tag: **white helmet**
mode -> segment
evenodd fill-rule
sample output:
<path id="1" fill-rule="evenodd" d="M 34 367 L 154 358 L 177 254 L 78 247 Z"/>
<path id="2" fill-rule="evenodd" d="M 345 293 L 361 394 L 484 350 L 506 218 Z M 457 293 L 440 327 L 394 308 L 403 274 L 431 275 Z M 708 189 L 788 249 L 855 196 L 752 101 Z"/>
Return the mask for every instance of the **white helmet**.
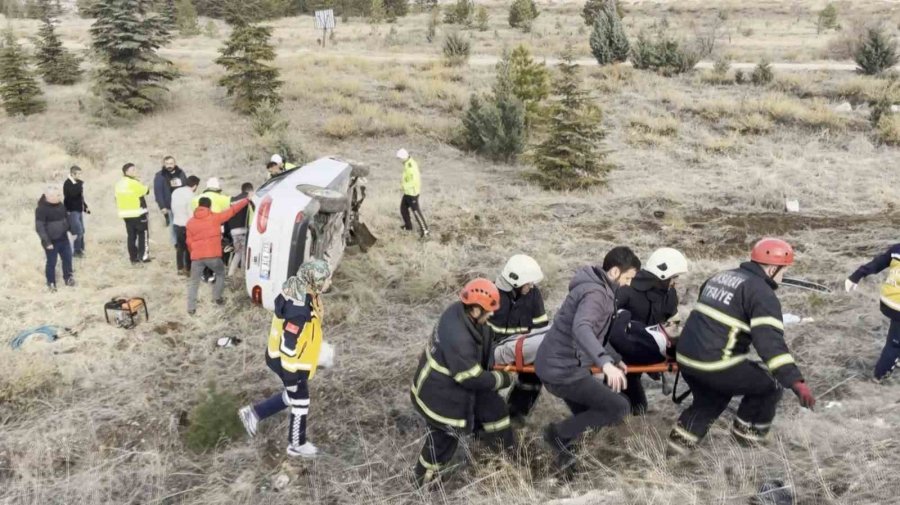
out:
<path id="1" fill-rule="evenodd" d="M 672 248 L 660 248 L 652 253 L 645 267 L 646 270 L 661 280 L 667 280 L 679 275 L 687 273 L 688 269 L 687 261 L 683 254 L 677 250 Z"/>
<path id="2" fill-rule="evenodd" d="M 216 177 L 212 177 L 208 179 L 206 184 L 206 188 L 211 189 L 221 189 L 220 183 L 218 178 Z"/>
<path id="3" fill-rule="evenodd" d="M 409 159 L 410 155 L 406 149 L 400 148 L 396 153 L 396 157 L 400 159 L 405 161 L 405 160 Z"/>
<path id="4" fill-rule="evenodd" d="M 279 154 L 273 154 L 270 159 L 270 162 L 272 162 L 276 163 L 280 165 L 284 162 L 282 156 Z"/>
<path id="5" fill-rule="evenodd" d="M 543 273 L 539 265 L 532 257 L 520 254 L 512 256 L 507 262 L 502 271 L 499 284 L 507 284 L 513 288 L 519 288 L 527 284 L 536 284 L 542 281 L 544 277 Z"/>

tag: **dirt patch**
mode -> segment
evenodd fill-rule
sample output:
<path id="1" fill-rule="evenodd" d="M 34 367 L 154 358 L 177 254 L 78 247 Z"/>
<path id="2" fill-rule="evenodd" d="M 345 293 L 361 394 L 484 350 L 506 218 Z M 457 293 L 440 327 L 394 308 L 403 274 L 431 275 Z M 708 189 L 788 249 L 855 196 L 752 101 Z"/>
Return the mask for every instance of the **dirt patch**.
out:
<path id="1" fill-rule="evenodd" d="M 169 321 L 158 324 L 151 330 L 158 335 L 166 335 L 172 332 L 178 332 L 184 328 L 183 324 L 175 321 Z"/>

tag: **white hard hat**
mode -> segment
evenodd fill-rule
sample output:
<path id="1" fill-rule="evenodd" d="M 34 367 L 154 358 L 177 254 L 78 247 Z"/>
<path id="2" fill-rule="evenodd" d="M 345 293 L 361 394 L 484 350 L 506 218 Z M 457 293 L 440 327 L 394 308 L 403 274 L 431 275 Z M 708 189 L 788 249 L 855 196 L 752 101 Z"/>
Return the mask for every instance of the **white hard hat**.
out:
<path id="1" fill-rule="evenodd" d="M 672 248 L 660 248 L 652 253 L 645 267 L 646 270 L 661 280 L 667 280 L 679 275 L 687 273 L 688 269 L 687 261 L 683 254 L 677 250 Z"/>
<path id="2" fill-rule="evenodd" d="M 217 177 L 213 177 L 208 179 L 206 184 L 206 188 L 213 189 L 221 189 L 220 183 L 218 178 Z"/>
<path id="3" fill-rule="evenodd" d="M 396 154 L 397 158 L 401 159 L 402 160 L 407 160 L 410 156 L 407 150 L 402 148 L 398 150 Z"/>
<path id="4" fill-rule="evenodd" d="M 519 288 L 527 284 L 536 284 L 542 281 L 544 277 L 543 273 L 538 263 L 530 256 L 520 254 L 513 256 L 508 260 L 501 273 L 501 282 L 498 284 L 507 284 L 514 288 Z"/>
<path id="5" fill-rule="evenodd" d="M 273 154 L 270 160 L 270 161 L 276 163 L 281 164 L 283 163 L 283 159 L 281 155 L 279 154 Z"/>

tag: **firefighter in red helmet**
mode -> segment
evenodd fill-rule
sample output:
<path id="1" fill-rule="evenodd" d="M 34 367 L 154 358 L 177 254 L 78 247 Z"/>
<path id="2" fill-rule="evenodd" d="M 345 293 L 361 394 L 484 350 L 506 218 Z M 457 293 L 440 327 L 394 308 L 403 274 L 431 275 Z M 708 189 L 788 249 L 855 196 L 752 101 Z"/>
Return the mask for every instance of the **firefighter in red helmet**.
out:
<path id="1" fill-rule="evenodd" d="M 467 283 L 460 293 L 459 300 L 445 310 L 434 329 L 420 358 L 411 388 L 411 399 L 414 406 L 427 423 L 427 432 L 424 445 L 414 470 L 416 485 L 421 486 L 437 478 L 451 460 L 461 439 L 473 432 L 481 434 L 488 443 L 493 442 L 509 450 L 515 445 L 506 403 L 497 391 L 512 385 L 512 377 L 508 372 L 491 371 L 493 364 L 492 333 L 487 323 L 492 314 L 500 308 L 500 294 L 493 282 L 479 278 Z"/>
<path id="2" fill-rule="evenodd" d="M 794 251 L 788 243 L 779 239 L 765 238 L 752 247 L 751 260 L 742 264 L 736 269 L 718 273 L 704 283 L 697 303 L 686 323 L 677 347 L 677 360 L 684 378 L 693 392 L 693 402 L 681 415 L 669 438 L 669 456 L 686 455 L 703 439 L 713 422 L 720 416 L 734 396 L 743 396 L 732 425 L 732 434 L 738 442 L 750 445 L 762 442 L 768 433 L 784 388 L 793 389 L 803 407 L 813 409 L 815 400 L 785 342 L 781 306 L 775 291 L 794 260 Z M 751 343 L 763 361 L 759 363 L 747 359 Z"/>

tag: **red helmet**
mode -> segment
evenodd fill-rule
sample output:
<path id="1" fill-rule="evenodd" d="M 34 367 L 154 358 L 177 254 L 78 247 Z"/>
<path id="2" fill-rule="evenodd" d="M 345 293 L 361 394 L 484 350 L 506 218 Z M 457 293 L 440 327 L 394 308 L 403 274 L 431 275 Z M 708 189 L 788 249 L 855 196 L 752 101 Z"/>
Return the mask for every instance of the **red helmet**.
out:
<path id="1" fill-rule="evenodd" d="M 467 305 L 476 305 L 488 312 L 493 312 L 499 309 L 500 299 L 499 291 L 493 282 L 484 278 L 477 278 L 467 283 L 461 291 L 459 296 L 461 301 Z"/>
<path id="2" fill-rule="evenodd" d="M 758 263 L 767 265 L 786 266 L 792 265 L 794 261 L 794 251 L 791 245 L 781 239 L 771 238 L 764 238 L 755 244 L 751 253 L 751 260 Z"/>

